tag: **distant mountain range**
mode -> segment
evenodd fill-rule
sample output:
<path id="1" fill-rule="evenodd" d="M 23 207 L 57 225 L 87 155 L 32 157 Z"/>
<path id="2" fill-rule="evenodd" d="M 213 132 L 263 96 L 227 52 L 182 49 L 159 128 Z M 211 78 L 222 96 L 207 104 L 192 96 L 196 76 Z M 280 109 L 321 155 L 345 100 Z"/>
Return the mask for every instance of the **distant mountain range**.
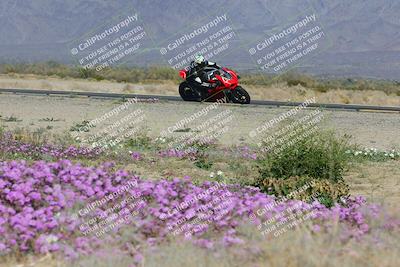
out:
<path id="1" fill-rule="evenodd" d="M 29 62 L 52 60 L 67 63 L 78 63 L 80 56 L 87 55 L 114 38 L 128 32 L 134 25 L 129 26 L 117 33 L 113 33 L 77 56 L 71 55 L 71 50 L 97 34 L 102 33 L 116 25 L 130 15 L 138 14 L 139 20 L 136 24 L 144 28 L 146 35 L 138 51 L 125 57 L 118 64 L 146 66 L 153 64 L 168 64 L 168 60 L 189 48 L 214 32 L 229 26 L 235 36 L 228 41 L 230 46 L 211 59 L 242 70 L 261 71 L 257 63 L 258 55 L 263 55 L 275 46 L 258 52 L 257 56 L 251 56 L 249 50 L 267 38 L 291 27 L 309 15 L 316 14 L 316 22 L 303 28 L 318 26 L 324 34 L 317 49 L 303 57 L 290 67 L 297 67 L 298 70 L 318 75 L 331 76 L 361 76 L 375 78 L 396 79 L 400 78 L 400 1 L 388 0 L 308 0 L 278 0 L 206 1 L 150 0 L 146 1 L 132 0 L 116 0 L 112 1 L 100 0 L 1 0 L 0 5 L 0 63 Z M 227 20 L 214 27 L 209 25 L 209 33 L 202 33 L 192 38 L 188 37 L 175 51 L 168 50 L 168 46 L 187 35 L 226 14 Z M 167 54 L 160 53 L 161 48 L 167 48 Z M 297 34 L 290 34 L 282 44 Z"/>

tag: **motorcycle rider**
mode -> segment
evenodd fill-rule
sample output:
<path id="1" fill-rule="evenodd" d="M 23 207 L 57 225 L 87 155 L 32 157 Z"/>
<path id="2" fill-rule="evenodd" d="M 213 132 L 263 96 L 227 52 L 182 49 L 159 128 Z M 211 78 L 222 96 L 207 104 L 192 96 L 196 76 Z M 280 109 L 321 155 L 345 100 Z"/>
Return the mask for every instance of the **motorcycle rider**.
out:
<path id="1" fill-rule="evenodd" d="M 210 68 L 221 69 L 221 67 L 216 64 L 216 63 L 205 60 L 204 56 L 200 54 L 196 54 L 193 61 L 190 64 L 188 71 L 189 77 L 198 84 L 202 88 L 206 87 L 210 88 L 214 88 L 218 86 L 219 82 L 214 83 L 210 83 L 208 82 L 210 77 L 207 77 L 207 72 L 206 74 L 205 68 L 209 67 Z"/>

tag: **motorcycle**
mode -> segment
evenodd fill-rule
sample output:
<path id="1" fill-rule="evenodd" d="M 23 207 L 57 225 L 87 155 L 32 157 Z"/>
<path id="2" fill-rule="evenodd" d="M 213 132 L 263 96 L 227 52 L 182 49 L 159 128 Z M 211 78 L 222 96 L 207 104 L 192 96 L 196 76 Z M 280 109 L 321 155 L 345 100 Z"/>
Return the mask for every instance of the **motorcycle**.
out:
<path id="1" fill-rule="evenodd" d="M 184 80 L 179 86 L 179 93 L 184 101 L 195 101 L 200 102 L 205 101 L 212 102 L 225 97 L 232 103 L 246 104 L 250 104 L 250 96 L 246 90 L 243 87 L 239 86 L 239 77 L 234 71 L 227 68 L 208 68 L 203 70 L 205 77 L 208 82 L 209 86 L 202 86 L 189 75 L 188 71 L 184 70 L 180 70 L 179 73 L 180 77 Z"/>

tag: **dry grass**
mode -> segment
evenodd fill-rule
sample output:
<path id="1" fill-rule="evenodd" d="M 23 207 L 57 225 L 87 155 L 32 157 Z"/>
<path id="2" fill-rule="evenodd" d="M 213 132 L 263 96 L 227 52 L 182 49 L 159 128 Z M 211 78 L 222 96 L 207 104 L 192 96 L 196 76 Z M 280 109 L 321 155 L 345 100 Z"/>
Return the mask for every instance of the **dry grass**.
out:
<path id="1" fill-rule="evenodd" d="M 300 102 L 305 100 L 314 97 L 321 103 L 363 104 L 374 105 L 381 105 L 396 106 L 400 105 L 400 96 L 392 94 L 389 95 L 382 91 L 370 90 L 365 90 L 361 91 L 340 89 L 329 90 L 325 92 L 321 92 L 311 89 L 305 88 L 300 85 L 290 87 L 283 83 L 278 83 L 278 84 L 266 87 L 258 86 L 248 86 L 246 87 L 253 99 L 267 100 L 293 101 Z"/>
<path id="2" fill-rule="evenodd" d="M 195 179 L 200 179 L 208 176 L 209 172 L 195 167 L 190 161 L 186 160 L 182 160 L 175 158 L 158 158 L 156 163 L 143 162 L 139 162 L 128 165 L 125 169 L 132 171 L 136 174 L 145 179 L 151 179 L 164 178 L 168 179 L 176 177 L 182 177 L 182 173 Z"/>
<path id="3" fill-rule="evenodd" d="M 307 266 L 311 267 L 316 266 L 341 266 L 345 267 L 356 266 L 397 266 L 397 257 L 400 252 L 400 246 L 394 237 L 386 236 L 387 246 L 377 247 L 371 240 L 361 243 L 351 242 L 347 244 L 342 244 L 338 238 L 340 229 L 329 234 L 325 234 L 311 235 L 309 231 L 304 227 L 298 230 L 284 234 L 276 238 L 270 239 L 265 239 L 251 227 L 246 227 L 243 232 L 247 239 L 252 241 L 252 245 L 248 246 L 246 250 L 241 250 L 237 248 L 225 249 L 218 246 L 212 253 L 208 253 L 187 243 L 176 243 L 164 246 L 155 251 L 148 251 L 145 257 L 145 266 L 153 267 L 158 266 L 173 267 L 188 266 L 213 266 L 217 267 L 240 266 L 269 266 L 273 267 L 290 266 Z"/>
<path id="4" fill-rule="evenodd" d="M 0 88 L 31 89 L 59 90 L 72 91 L 87 91 L 102 92 L 125 93 L 165 95 L 178 95 L 177 83 L 173 81 L 166 81 L 143 83 L 122 83 L 103 80 L 99 81 L 83 79 L 49 77 L 26 74 L 14 74 L 4 75 L 0 75 Z M 395 94 L 386 94 L 385 92 L 376 90 L 355 90 L 337 89 L 324 92 L 306 88 L 300 85 L 294 86 L 289 86 L 285 83 L 281 82 L 263 86 L 259 85 L 245 85 L 246 88 L 254 100 L 264 100 L 297 101 L 302 102 L 306 98 L 316 97 L 320 103 L 368 104 L 373 105 L 400 105 L 400 96 Z"/>
<path id="5" fill-rule="evenodd" d="M 16 255 L 4 257 L 2 259 L 0 256 L 0 267 L 32 267 L 30 266 L 39 267 L 43 267 L 52 266 L 56 267 L 60 266 L 54 255 L 46 254 L 48 255 L 40 256 L 41 257 L 30 255 Z"/>
<path id="6" fill-rule="evenodd" d="M 50 77 L 25 74 L 15 74 L 13 75 L 0 75 L 0 88 L 25 89 L 33 89 L 71 91 L 105 92 L 120 93 L 152 94 L 172 95 L 177 94 L 177 89 L 175 84 L 171 81 L 166 81 L 162 83 L 137 84 L 127 83 L 122 83 L 107 81 L 100 81 L 81 79 L 68 78 L 64 79 L 56 77 Z"/>
<path id="7" fill-rule="evenodd" d="M 215 246 L 210 251 L 194 246 L 189 242 L 174 241 L 152 248 L 146 248 L 143 263 L 137 266 L 150 267 L 185 267 L 189 266 L 198 267 L 236 267 L 246 266 L 259 267 L 263 266 L 274 267 L 288 266 L 293 267 L 340 267 L 352 267 L 356 266 L 369 267 L 397 267 L 400 252 L 399 235 L 389 235 L 381 234 L 379 238 L 385 242 L 378 243 L 370 236 L 361 242 L 352 241 L 347 243 L 340 242 L 340 229 L 337 224 L 331 233 L 312 234 L 305 225 L 294 231 L 287 232 L 277 237 L 265 238 L 256 230 L 255 226 L 245 225 L 239 231 L 244 239 L 250 241 L 246 244 L 227 248 L 220 246 Z M 5 260 L 0 267 L 17 266 L 26 267 L 30 266 L 47 267 L 70 267 L 74 266 L 95 267 L 118 267 L 135 266 L 132 257 L 126 254 L 117 254 L 111 247 L 88 256 L 83 256 L 78 260 L 71 262 L 50 255 L 36 259 L 27 257 L 22 261 L 10 258 Z"/>

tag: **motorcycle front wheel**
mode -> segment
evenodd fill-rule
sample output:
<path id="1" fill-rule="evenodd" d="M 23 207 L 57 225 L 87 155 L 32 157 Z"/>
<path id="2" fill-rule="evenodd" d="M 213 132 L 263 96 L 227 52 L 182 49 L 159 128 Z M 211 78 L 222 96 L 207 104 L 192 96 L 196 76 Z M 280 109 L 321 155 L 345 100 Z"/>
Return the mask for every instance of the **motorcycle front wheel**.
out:
<path id="1" fill-rule="evenodd" d="M 246 90 L 240 86 L 237 86 L 231 93 L 231 100 L 233 103 L 244 104 L 249 104 L 250 102 L 250 96 Z"/>
<path id="2" fill-rule="evenodd" d="M 184 101 L 198 101 L 198 102 L 202 101 L 202 97 L 200 92 L 193 86 L 190 86 L 189 83 L 185 82 L 182 82 L 179 87 L 179 93 L 181 97 Z"/>

